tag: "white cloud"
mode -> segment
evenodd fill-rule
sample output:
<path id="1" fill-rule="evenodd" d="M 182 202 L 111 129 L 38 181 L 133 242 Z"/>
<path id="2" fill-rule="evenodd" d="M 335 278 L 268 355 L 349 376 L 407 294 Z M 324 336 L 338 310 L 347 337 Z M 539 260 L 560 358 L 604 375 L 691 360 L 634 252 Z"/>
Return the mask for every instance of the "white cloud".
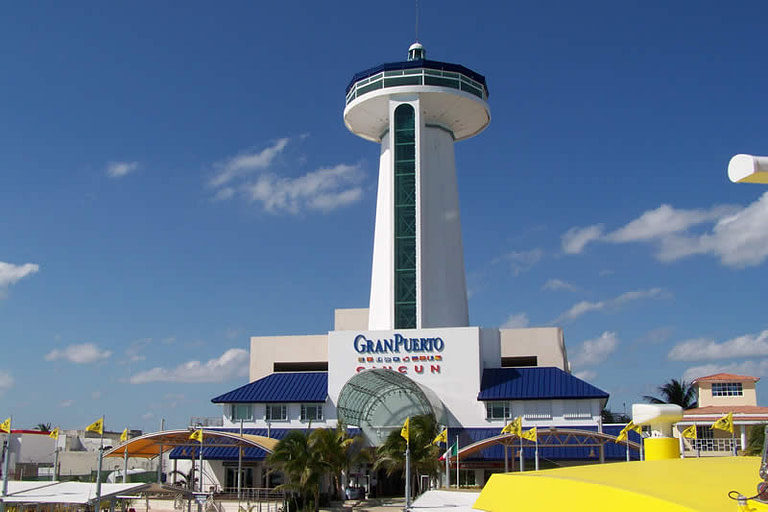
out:
<path id="1" fill-rule="evenodd" d="M 602 223 L 582 228 L 576 227 L 569 229 L 566 233 L 561 236 L 561 243 L 564 254 L 577 254 L 581 253 L 586 245 L 593 241 L 601 238 L 603 231 Z"/>
<path id="2" fill-rule="evenodd" d="M 507 319 L 502 325 L 502 328 L 506 328 L 510 329 L 517 328 L 523 328 L 528 327 L 529 323 L 529 319 L 525 313 L 517 313 L 515 314 L 511 314 Z"/>
<path id="3" fill-rule="evenodd" d="M 670 262 L 697 255 L 710 255 L 718 259 L 723 266 L 741 268 L 762 264 L 768 257 L 768 191 L 758 199 L 745 207 L 726 205 L 717 205 L 707 209 L 678 209 L 666 204 L 645 212 L 641 216 L 615 231 L 602 236 L 602 224 L 584 228 L 572 228 L 562 237 L 563 249 L 565 253 L 580 253 L 587 243 L 596 240 L 614 243 L 642 242 L 652 244 L 656 249 L 656 258 L 663 262 Z M 712 225 L 708 232 L 703 225 Z"/>
<path id="4" fill-rule="evenodd" d="M 575 351 L 571 361 L 574 366 L 593 366 L 604 362 L 610 354 L 614 352 L 618 345 L 619 341 L 616 332 L 606 331 L 600 337 L 586 341 L 580 346 Z"/>
<path id="5" fill-rule="evenodd" d="M 599 311 L 615 309 L 629 302 L 647 298 L 663 298 L 665 294 L 661 288 L 653 288 L 651 289 L 626 292 L 612 299 L 597 302 L 581 301 L 575 304 L 568 310 L 557 317 L 554 321 L 554 323 L 573 320 L 591 311 Z"/>
<path id="6" fill-rule="evenodd" d="M 140 417 L 145 420 L 153 419 L 155 416 L 153 412 L 146 412 Z"/>
<path id="7" fill-rule="evenodd" d="M 285 148 L 289 142 L 289 138 L 282 138 L 277 140 L 274 144 L 258 152 L 252 150 L 244 152 L 236 156 L 214 165 L 217 170 L 216 174 L 210 181 L 210 185 L 215 188 L 221 187 L 237 178 L 257 170 L 264 170 L 268 168 L 274 160 Z"/>
<path id="8" fill-rule="evenodd" d="M 9 372 L 0 370 L 0 395 L 12 388 L 15 382 L 14 378 Z"/>
<path id="9" fill-rule="evenodd" d="M 572 284 L 566 282 L 559 279 L 549 279 L 542 288 L 544 290 L 550 290 L 554 291 L 561 290 L 574 291 L 578 291 L 578 288 Z"/>
<path id="10" fill-rule="evenodd" d="M 669 205 L 664 204 L 653 210 L 646 211 L 642 215 L 625 226 L 605 236 L 607 241 L 622 242 L 646 241 L 668 237 L 674 234 L 684 232 L 694 226 L 707 222 L 713 222 L 734 211 L 734 207 L 728 206 L 716 206 L 708 210 L 690 210 L 676 209 Z"/>
<path id="11" fill-rule="evenodd" d="M 147 371 L 138 373 L 130 377 L 130 384 L 140 384 L 152 382 L 183 382 L 188 383 L 211 382 L 220 382 L 230 378 L 247 376 L 249 368 L 249 360 L 248 351 L 241 349 L 229 349 L 218 358 L 212 359 L 204 363 L 195 360 L 186 362 L 172 369 L 157 367 Z"/>
<path id="12" fill-rule="evenodd" d="M 595 379 L 598 375 L 596 371 L 588 370 L 578 372 L 574 372 L 573 375 L 578 378 L 585 381 L 589 381 Z"/>
<path id="13" fill-rule="evenodd" d="M 138 362 L 146 360 L 146 356 L 142 353 L 147 347 L 151 345 L 153 341 L 152 338 L 144 338 L 132 341 L 124 351 L 127 359 L 122 362 L 127 363 Z"/>
<path id="14" fill-rule="evenodd" d="M 140 163 L 136 162 L 109 162 L 107 166 L 106 173 L 108 177 L 116 179 L 121 178 L 134 171 L 138 169 Z"/>
<path id="15" fill-rule="evenodd" d="M 505 262 L 509 263 L 510 266 L 514 275 L 517 276 L 522 273 L 529 270 L 543 258 L 543 251 L 538 248 L 527 251 L 512 251 L 494 260 L 494 263 Z"/>
<path id="16" fill-rule="evenodd" d="M 92 392 L 91 393 L 91 399 L 93 400 L 97 400 L 103 397 L 103 392 L 101 391 L 94 391 Z"/>
<path id="17" fill-rule="evenodd" d="M 726 359 L 761 356 L 768 356 L 768 329 L 756 335 L 750 334 L 736 337 L 720 343 L 710 339 L 692 339 L 676 344 L 668 354 L 668 359 L 682 361 L 697 361 Z"/>
<path id="18" fill-rule="evenodd" d="M 717 363 L 702 365 L 689 368 L 683 373 L 683 379 L 689 382 L 697 378 L 718 373 L 729 373 L 759 377 L 763 377 L 768 375 L 768 359 L 763 359 L 758 361 L 753 360 L 741 362 L 734 362 L 726 364 L 717 364 Z"/>
<path id="19" fill-rule="evenodd" d="M 74 400 L 70 399 L 66 399 L 68 400 L 64 400 L 59 403 L 59 407 L 69 407 L 73 405 L 74 404 Z"/>
<path id="20" fill-rule="evenodd" d="M 255 181 L 244 186 L 248 198 L 255 202 L 259 202 L 267 212 L 274 213 L 286 212 L 295 214 L 305 210 L 314 210 L 327 212 L 358 201 L 362 198 L 363 191 L 359 184 L 363 178 L 363 174 L 359 166 L 340 164 L 333 167 L 315 170 L 297 178 L 282 178 L 270 173 L 261 174 Z"/>
<path id="21" fill-rule="evenodd" d="M 39 265 L 30 263 L 26 263 L 22 265 L 16 265 L 0 261 L 0 292 L 4 289 L 24 278 L 29 276 L 39 271 Z"/>
<path id="22" fill-rule="evenodd" d="M 99 349 L 95 344 L 89 343 L 70 345 L 63 350 L 55 349 L 50 352 L 45 356 L 45 360 L 52 361 L 63 359 L 73 363 L 82 364 L 87 364 L 96 362 L 111 357 L 111 351 Z"/>

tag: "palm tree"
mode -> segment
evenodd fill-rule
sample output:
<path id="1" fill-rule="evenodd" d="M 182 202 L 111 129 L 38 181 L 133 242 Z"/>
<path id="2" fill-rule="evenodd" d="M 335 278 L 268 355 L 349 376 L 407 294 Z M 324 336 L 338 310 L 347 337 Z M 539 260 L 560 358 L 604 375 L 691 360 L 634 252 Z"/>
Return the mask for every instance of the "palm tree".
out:
<path id="1" fill-rule="evenodd" d="M 644 394 L 643 399 L 652 404 L 675 404 L 680 406 L 684 409 L 689 409 L 697 406 L 697 396 L 696 389 L 693 384 L 682 380 L 671 379 L 657 389 L 663 398 L 659 398 Z"/>
<path id="2" fill-rule="evenodd" d="M 49 432 L 51 429 L 52 424 L 49 422 L 45 423 L 38 423 L 35 429 L 42 432 Z"/>
<path id="3" fill-rule="evenodd" d="M 437 423 L 433 415 L 427 414 L 411 417 L 409 426 L 411 469 L 411 474 L 415 484 L 418 485 L 419 479 L 415 476 L 420 475 L 438 476 L 442 465 L 438 459 L 440 455 L 440 449 L 432 442 L 439 432 Z M 388 435 L 384 442 L 376 451 L 376 460 L 374 464 L 374 470 L 385 468 L 388 477 L 405 469 L 405 459 L 406 441 L 401 435 L 400 429 L 396 429 Z M 415 485 L 411 485 L 411 489 L 415 489 Z"/>
<path id="4" fill-rule="evenodd" d="M 309 447 L 320 458 L 320 463 L 332 477 L 333 491 L 333 497 L 337 498 L 341 496 L 342 473 L 349 470 L 352 463 L 356 462 L 362 452 L 364 440 L 360 435 L 354 437 L 350 436 L 344 425 L 340 424 L 335 428 L 326 428 L 314 430 L 309 436 Z"/>
<path id="5" fill-rule="evenodd" d="M 306 431 L 292 430 L 277 444 L 274 451 L 267 458 L 268 465 L 283 472 L 286 482 L 276 488 L 292 491 L 300 496 L 305 510 L 309 510 L 308 504 L 312 501 L 315 512 L 319 509 L 319 488 L 321 477 L 325 469 L 320 456 L 320 452 L 311 449 L 309 435 Z"/>

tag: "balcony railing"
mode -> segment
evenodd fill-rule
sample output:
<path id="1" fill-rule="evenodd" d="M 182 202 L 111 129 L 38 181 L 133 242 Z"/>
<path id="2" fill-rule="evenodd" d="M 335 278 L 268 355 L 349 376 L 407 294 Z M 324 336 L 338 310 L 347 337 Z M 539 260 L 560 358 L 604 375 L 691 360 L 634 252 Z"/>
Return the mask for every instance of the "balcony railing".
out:
<path id="1" fill-rule="evenodd" d="M 716 439 L 686 439 L 686 449 L 690 451 L 711 452 L 715 452 L 734 453 L 734 444 L 736 450 L 741 450 L 741 440 L 738 438 L 734 439 L 726 438 L 718 438 Z"/>
<path id="2" fill-rule="evenodd" d="M 460 73 L 443 70 L 424 68 L 417 68 L 413 69 L 395 70 L 384 71 L 356 82 L 350 89 L 346 98 L 347 105 L 357 98 L 369 92 L 384 88 L 409 85 L 430 85 L 451 88 L 467 92 L 482 99 L 487 100 L 486 88 L 482 84 Z"/>
<path id="3" fill-rule="evenodd" d="M 195 427 L 223 427 L 223 417 L 190 417 L 190 426 Z"/>

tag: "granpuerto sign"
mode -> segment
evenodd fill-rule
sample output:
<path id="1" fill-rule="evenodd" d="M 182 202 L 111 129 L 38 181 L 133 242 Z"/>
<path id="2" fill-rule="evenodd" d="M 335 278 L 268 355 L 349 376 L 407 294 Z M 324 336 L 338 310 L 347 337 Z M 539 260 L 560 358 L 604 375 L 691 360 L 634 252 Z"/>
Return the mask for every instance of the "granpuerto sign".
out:
<path id="1" fill-rule="evenodd" d="M 390 338 L 378 339 L 369 339 L 363 334 L 358 334 L 354 339 L 353 344 L 355 351 L 362 356 L 357 358 L 357 362 L 365 365 L 356 367 L 356 372 L 373 368 L 384 368 L 403 373 L 409 373 L 409 369 L 418 374 L 429 373 L 437 374 L 441 373 L 442 353 L 445 347 L 444 340 L 440 337 L 415 337 L 409 338 L 397 333 Z"/>

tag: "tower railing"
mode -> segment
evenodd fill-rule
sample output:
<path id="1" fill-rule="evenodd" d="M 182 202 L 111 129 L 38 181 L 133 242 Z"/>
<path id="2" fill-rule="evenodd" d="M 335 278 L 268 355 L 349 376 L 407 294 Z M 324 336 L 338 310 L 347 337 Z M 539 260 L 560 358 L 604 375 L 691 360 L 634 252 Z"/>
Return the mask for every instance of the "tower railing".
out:
<path id="1" fill-rule="evenodd" d="M 407 69 L 384 71 L 355 82 L 348 92 L 346 99 L 346 104 L 363 95 L 376 90 L 399 86 L 420 85 L 446 87 L 463 91 L 487 101 L 487 95 L 482 84 L 458 72 L 426 68 Z"/>

